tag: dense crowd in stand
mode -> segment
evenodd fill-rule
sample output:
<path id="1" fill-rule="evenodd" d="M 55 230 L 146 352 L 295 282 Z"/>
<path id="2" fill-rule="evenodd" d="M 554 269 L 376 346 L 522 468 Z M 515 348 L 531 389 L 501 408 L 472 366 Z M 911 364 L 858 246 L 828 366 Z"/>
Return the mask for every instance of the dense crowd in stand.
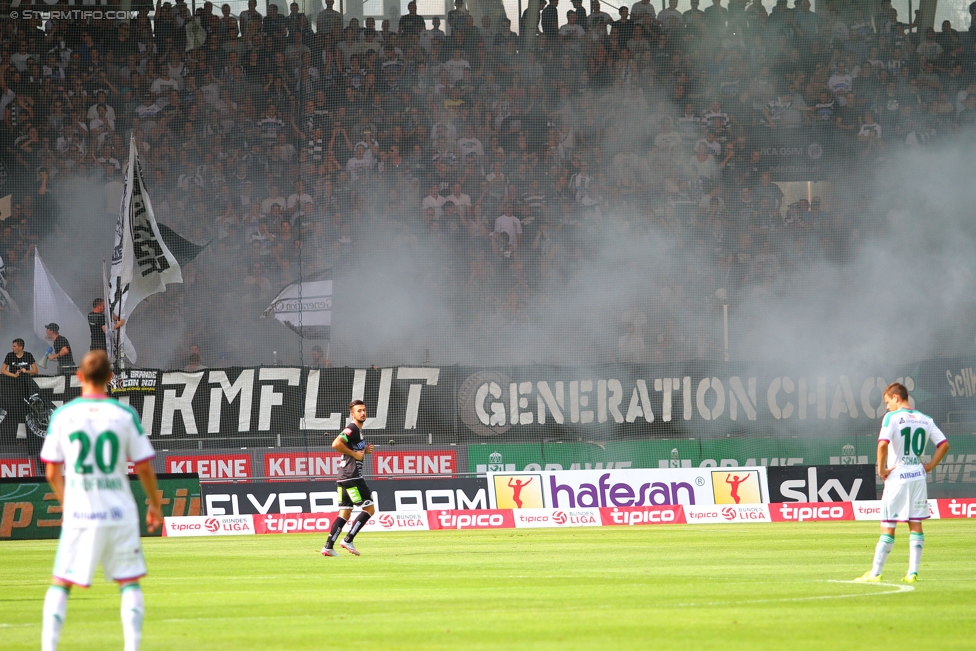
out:
<path id="1" fill-rule="evenodd" d="M 0 22 L 0 143 L 9 188 L 14 188 L 11 217 L 0 224 L 0 248 L 11 296 L 29 305 L 29 258 L 32 244 L 66 230 L 75 210 L 63 193 L 75 180 L 106 188 L 96 213 L 114 220 L 130 135 L 136 140 L 157 219 L 208 250 L 184 269 L 184 284 L 152 299 L 144 310 L 159 331 L 178 325 L 185 345 L 201 343 L 204 363 L 218 363 L 220 333 L 260 313 L 285 284 L 326 268 L 340 275 L 361 258 L 413 257 L 417 274 L 453 307 L 458 328 L 490 331 L 500 323 L 532 321 L 553 293 L 575 281 L 608 241 L 668 238 L 675 262 L 616 316 L 619 338 L 609 345 L 619 359 L 652 361 L 717 355 L 715 334 L 680 332 L 668 315 L 775 291 L 795 268 L 815 258 L 849 260 L 862 232 L 907 209 L 899 195 L 869 193 L 878 171 L 901 151 L 972 137 L 976 120 L 976 43 L 969 32 L 923 30 L 901 21 L 888 2 L 874 15 L 825 2 L 815 14 L 808 0 L 710 2 L 683 12 L 642 0 L 611 17 L 597 2 L 540 2 L 541 14 L 520 16 L 518 36 L 501 11 L 474 19 L 461 0 L 443 21 L 418 16 L 413 2 L 397 26 L 386 20 L 346 20 L 328 4 L 316 17 L 270 4 L 264 16 L 253 1 L 238 17 L 227 7 L 163 3 L 128 22 L 64 20 Z M 815 133 L 829 162 L 825 180 L 837 181 L 832 196 L 785 197 L 763 149 L 784 132 Z M 247 363 L 243 341 L 228 361 Z"/>

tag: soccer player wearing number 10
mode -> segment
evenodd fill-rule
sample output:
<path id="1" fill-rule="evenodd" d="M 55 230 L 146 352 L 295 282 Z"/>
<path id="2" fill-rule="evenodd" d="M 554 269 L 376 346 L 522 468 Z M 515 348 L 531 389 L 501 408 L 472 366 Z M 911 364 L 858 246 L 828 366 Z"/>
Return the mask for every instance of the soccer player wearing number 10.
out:
<path id="1" fill-rule="evenodd" d="M 881 533 L 871 570 L 854 581 L 859 582 L 881 582 L 883 566 L 893 546 L 896 522 L 908 522 L 910 531 L 909 548 L 909 567 L 904 582 L 916 583 L 924 541 L 921 521 L 929 517 L 927 494 L 926 474 L 938 465 L 949 450 L 948 440 L 931 418 L 911 408 L 906 387 L 899 383 L 892 383 L 885 390 L 883 397 L 889 413 L 885 415 L 879 437 L 877 456 L 878 473 L 884 481 L 881 512 Z M 929 440 L 937 447 L 935 453 L 928 464 L 923 464 L 920 458 Z"/>
<path id="2" fill-rule="evenodd" d="M 140 542 L 139 515 L 127 478 L 127 461 L 132 460 L 149 502 L 146 519 L 150 532 L 162 523 L 160 499 L 151 460 L 155 453 L 134 410 L 109 398 L 106 388 L 112 376 L 110 362 L 104 350 L 93 350 L 85 355 L 77 372 L 82 389 L 82 395 L 53 412 L 41 454 L 46 466 L 46 477 L 62 506 L 62 528 L 50 586 L 44 599 L 42 629 L 42 651 L 56 651 L 66 616 L 68 596 L 72 586 L 89 587 L 98 564 L 102 565 L 106 578 L 118 582 L 121 594 L 121 616 L 125 651 L 136 651 L 140 645 L 144 612 L 143 596 L 138 580 L 147 573 Z"/>

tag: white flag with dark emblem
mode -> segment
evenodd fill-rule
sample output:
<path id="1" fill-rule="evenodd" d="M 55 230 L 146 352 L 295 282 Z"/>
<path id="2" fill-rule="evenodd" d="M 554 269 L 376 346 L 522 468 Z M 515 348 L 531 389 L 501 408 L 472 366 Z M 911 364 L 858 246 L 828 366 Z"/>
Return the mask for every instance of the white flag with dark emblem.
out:
<path id="1" fill-rule="evenodd" d="M 267 310 L 263 313 L 263 317 L 273 316 L 278 320 L 304 338 L 319 339 L 329 339 L 332 321 L 332 307 L 333 283 L 330 270 L 287 285 L 276 297 Z"/>
<path id="2" fill-rule="evenodd" d="M 109 281 L 109 312 L 116 318 L 128 319 L 139 303 L 152 294 L 164 291 L 167 284 L 182 282 L 180 266 L 164 242 L 155 219 L 150 199 L 146 190 L 134 140 L 130 139 L 129 156 L 123 188 L 120 214 L 117 223 Z"/>

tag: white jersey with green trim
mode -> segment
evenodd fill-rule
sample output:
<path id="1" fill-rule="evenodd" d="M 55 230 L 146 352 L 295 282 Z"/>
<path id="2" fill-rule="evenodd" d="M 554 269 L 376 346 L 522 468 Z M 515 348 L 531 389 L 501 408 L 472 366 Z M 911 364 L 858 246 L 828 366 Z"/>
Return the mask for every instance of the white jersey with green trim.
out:
<path id="1" fill-rule="evenodd" d="M 107 397 L 84 397 L 73 400 L 54 411 L 41 452 L 42 462 L 63 463 L 65 470 L 65 489 L 62 526 L 79 528 L 120 526 L 139 521 L 138 509 L 131 491 L 126 470 L 128 461 L 139 462 L 150 459 L 156 454 L 134 409 Z"/>
<path id="2" fill-rule="evenodd" d="M 912 409 L 899 409 L 885 415 L 878 441 L 888 441 L 887 467 L 892 471 L 885 484 L 900 484 L 918 480 L 925 481 L 926 473 L 920 458 L 929 440 L 936 446 L 945 441 L 946 437 L 930 417 Z"/>

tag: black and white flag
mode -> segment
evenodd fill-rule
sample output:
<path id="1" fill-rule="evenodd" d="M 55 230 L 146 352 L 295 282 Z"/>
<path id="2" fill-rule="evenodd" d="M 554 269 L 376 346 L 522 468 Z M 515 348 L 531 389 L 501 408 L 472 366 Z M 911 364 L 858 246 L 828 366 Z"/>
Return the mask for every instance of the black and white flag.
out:
<path id="1" fill-rule="evenodd" d="M 332 322 L 333 281 L 331 277 L 331 269 L 307 278 L 287 285 L 277 296 L 262 316 L 267 317 L 271 315 L 304 338 L 315 339 L 329 339 Z"/>
<path id="2" fill-rule="evenodd" d="M 129 156 L 123 188 L 119 218 L 117 224 L 109 280 L 109 305 L 112 317 L 127 320 L 139 303 L 152 294 L 164 291 L 167 284 L 182 282 L 181 270 L 177 260 L 166 245 L 155 219 L 150 199 L 147 193 L 134 139 L 130 139 Z"/>

